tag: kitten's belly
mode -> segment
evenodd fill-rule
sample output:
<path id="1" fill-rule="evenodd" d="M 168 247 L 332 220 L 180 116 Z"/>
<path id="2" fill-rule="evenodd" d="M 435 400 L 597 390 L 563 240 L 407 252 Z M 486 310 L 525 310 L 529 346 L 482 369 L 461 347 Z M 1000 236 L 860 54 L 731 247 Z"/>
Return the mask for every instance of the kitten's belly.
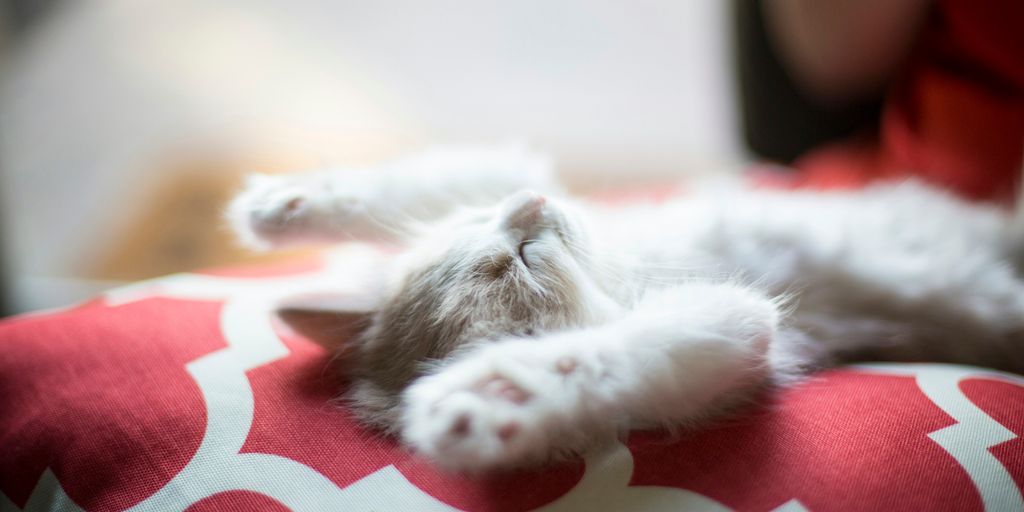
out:
<path id="1" fill-rule="evenodd" d="M 859 193 L 798 193 L 743 191 L 711 198 L 696 198 L 668 205 L 659 214 L 660 233 L 633 229 L 646 240 L 633 239 L 638 249 L 645 254 L 652 270 L 678 267 L 683 275 L 742 279 L 765 287 L 774 294 L 795 291 L 812 292 L 819 300 L 847 302 L 850 294 L 861 288 L 874 292 L 888 290 L 908 296 L 950 287 L 951 273 L 983 275 L 1005 265 L 1001 235 L 1007 217 L 992 209 L 971 206 L 958 202 L 921 185 L 875 187 Z"/>
<path id="2" fill-rule="evenodd" d="M 738 280 L 784 298 L 790 325 L 808 336 L 823 350 L 839 359 L 932 360 L 1024 369 L 1024 355 L 1016 347 L 1024 328 L 1024 287 L 1008 257 L 1006 234 L 1009 216 L 998 211 L 957 202 L 929 190 L 912 187 L 908 190 L 880 188 L 854 194 L 780 193 L 738 193 L 728 198 L 696 199 L 671 204 L 643 223 L 639 216 L 627 220 L 618 244 L 639 255 L 644 267 L 639 273 L 659 275 L 643 284 L 691 279 Z"/>

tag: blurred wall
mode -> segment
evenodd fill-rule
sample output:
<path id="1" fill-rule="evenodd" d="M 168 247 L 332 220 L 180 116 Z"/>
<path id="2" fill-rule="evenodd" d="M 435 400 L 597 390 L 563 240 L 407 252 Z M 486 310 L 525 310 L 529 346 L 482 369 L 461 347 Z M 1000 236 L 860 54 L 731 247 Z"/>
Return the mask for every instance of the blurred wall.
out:
<path id="1" fill-rule="evenodd" d="M 670 1 L 552 0 L 458 2 L 451 0 L 393 0 L 388 2 L 251 0 L 79 0 L 60 4 L 11 48 L 0 77 L 0 194 L 13 295 L 20 310 L 72 301 L 131 274 L 96 270 L 132 264 L 140 250 L 121 250 L 113 257 L 110 248 L 124 243 L 126 232 L 159 231 L 188 207 L 189 190 L 215 187 L 247 169 L 271 171 L 314 166 L 366 164 L 429 143 L 523 140 L 554 154 L 571 182 L 593 186 L 646 181 L 708 168 L 740 157 L 725 3 L 717 0 Z M 157 247 L 142 235 L 134 235 L 136 246 Z M 207 263 L 198 256 L 181 265 Z"/>

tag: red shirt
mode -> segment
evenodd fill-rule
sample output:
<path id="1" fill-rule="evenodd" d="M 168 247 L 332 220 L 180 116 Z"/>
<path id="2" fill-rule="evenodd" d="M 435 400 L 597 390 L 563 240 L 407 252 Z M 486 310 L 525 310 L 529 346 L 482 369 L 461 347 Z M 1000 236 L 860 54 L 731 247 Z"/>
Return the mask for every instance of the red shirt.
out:
<path id="1" fill-rule="evenodd" d="M 983 2 L 940 0 L 922 35 L 919 47 L 900 77 L 894 82 L 885 99 L 879 130 L 874 141 L 851 140 L 814 150 L 795 162 L 799 173 L 791 185 L 832 187 L 861 185 L 869 181 L 914 176 L 953 190 L 970 199 L 1008 201 L 1014 197 L 1024 161 L 1024 3 L 1020 0 L 987 0 Z"/>

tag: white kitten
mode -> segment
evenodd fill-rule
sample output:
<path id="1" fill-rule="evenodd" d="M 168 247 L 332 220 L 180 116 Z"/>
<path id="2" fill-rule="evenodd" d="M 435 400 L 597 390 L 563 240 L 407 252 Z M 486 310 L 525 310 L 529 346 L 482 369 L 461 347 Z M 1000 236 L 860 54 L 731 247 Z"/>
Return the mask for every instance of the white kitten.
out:
<path id="1" fill-rule="evenodd" d="M 597 438 L 633 427 L 690 425 L 750 399 L 765 386 L 787 382 L 808 368 L 855 359 L 930 360 L 1024 369 L 1024 287 L 1015 272 L 1021 233 L 1011 215 L 991 207 L 967 204 L 919 183 L 879 185 L 852 192 L 788 192 L 727 187 L 700 189 L 663 204 L 611 208 L 561 198 L 547 159 L 514 148 L 470 151 L 436 150 L 371 172 L 335 171 L 291 177 L 259 177 L 231 205 L 228 216 L 242 239 L 258 246 L 381 237 L 402 241 L 408 248 L 396 261 L 389 282 L 351 360 L 349 401 L 362 420 L 400 436 L 410 447 L 453 469 L 479 469 L 540 463 L 556 455 L 580 452 Z"/>

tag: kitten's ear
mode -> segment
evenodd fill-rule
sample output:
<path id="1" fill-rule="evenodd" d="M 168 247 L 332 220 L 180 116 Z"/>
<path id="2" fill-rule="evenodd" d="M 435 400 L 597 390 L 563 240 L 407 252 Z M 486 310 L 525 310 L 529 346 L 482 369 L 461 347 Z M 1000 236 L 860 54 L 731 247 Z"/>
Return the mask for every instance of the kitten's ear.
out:
<path id="1" fill-rule="evenodd" d="M 370 325 L 371 318 L 376 310 L 379 298 L 371 295 L 349 295 L 312 294 L 293 297 L 281 302 L 276 311 L 279 318 L 296 333 L 332 351 L 343 350 L 347 344 Z"/>

